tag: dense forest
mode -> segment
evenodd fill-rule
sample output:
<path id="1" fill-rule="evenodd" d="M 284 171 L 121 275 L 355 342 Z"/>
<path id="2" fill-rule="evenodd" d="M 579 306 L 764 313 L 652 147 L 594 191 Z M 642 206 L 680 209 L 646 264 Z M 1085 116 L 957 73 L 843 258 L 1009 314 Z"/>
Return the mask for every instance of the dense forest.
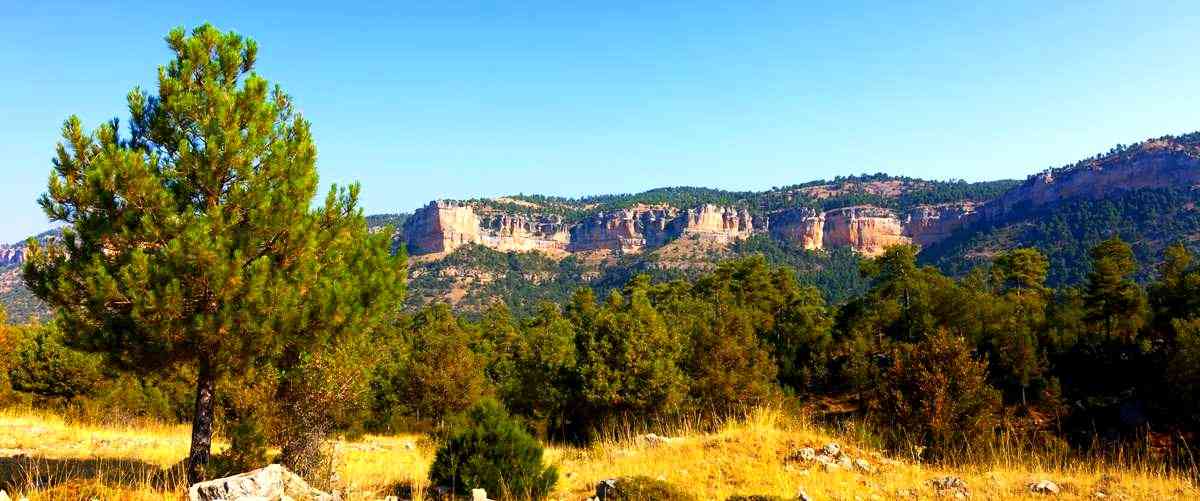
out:
<path id="1" fill-rule="evenodd" d="M 801 405 L 824 398 L 844 399 L 891 447 L 925 446 L 930 457 L 952 457 L 964 449 L 1012 434 L 1055 440 L 1074 450 L 1093 450 L 1144 438 L 1148 431 L 1172 444 L 1158 453 L 1173 455 L 1200 426 L 1200 413 L 1192 396 L 1200 387 L 1200 267 L 1185 246 L 1171 246 L 1147 287 L 1133 281 L 1140 271 L 1128 244 L 1111 238 L 1088 250 L 1089 272 L 1079 287 L 1050 288 L 1045 284 L 1050 261 L 1034 249 L 1007 250 L 958 280 L 917 262 L 914 247 L 900 246 L 860 265 L 864 287 L 839 306 L 828 303 L 816 287 L 801 283 L 790 268 L 770 265 L 762 256 L 727 261 L 693 279 L 655 283 L 646 275 L 637 275 L 602 296 L 580 287 L 560 302 L 544 301 L 525 314 L 495 302 L 476 318 L 457 316 L 442 303 L 400 314 L 372 337 L 365 390 L 336 416 L 336 428 L 346 431 L 391 431 L 435 427 L 484 398 L 493 398 L 548 439 L 578 441 L 618 422 L 623 426 L 679 415 L 726 415 L 784 399 Z M 4 397 L 94 416 L 142 415 L 175 421 L 186 417 L 193 387 L 176 373 L 140 374 L 116 370 L 101 357 L 74 349 L 70 335 L 51 323 L 9 327 L 2 354 Z M 239 398 L 221 399 L 221 415 L 233 421 L 261 419 Z M 227 432 L 252 434 L 261 424 Z"/>

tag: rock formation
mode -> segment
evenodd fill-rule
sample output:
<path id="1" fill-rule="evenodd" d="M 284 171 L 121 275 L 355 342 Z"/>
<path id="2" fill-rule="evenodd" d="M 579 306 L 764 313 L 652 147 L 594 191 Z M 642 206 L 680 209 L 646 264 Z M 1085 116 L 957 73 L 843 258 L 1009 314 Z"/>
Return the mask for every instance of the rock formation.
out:
<path id="1" fill-rule="evenodd" d="M 710 204 L 706 204 L 699 207 L 687 210 L 678 221 L 682 226 L 679 231 L 682 234 L 691 234 L 707 236 L 718 242 L 726 243 L 735 240 L 747 238 L 754 232 L 753 218 L 748 210 L 744 208 L 723 207 Z"/>
<path id="2" fill-rule="evenodd" d="M 14 266 L 23 262 L 24 256 L 24 245 L 0 245 L 0 267 Z"/>
<path id="3" fill-rule="evenodd" d="M 970 201 L 943 204 L 919 206 L 909 211 L 906 215 L 903 224 L 905 234 L 913 242 L 923 247 L 931 245 L 943 240 L 959 229 L 974 221 L 978 215 L 978 204 Z"/>
<path id="4" fill-rule="evenodd" d="M 481 216 L 481 244 L 502 251 L 516 251 L 521 252 L 534 250 L 547 252 L 558 251 L 565 251 L 570 241 L 570 235 L 560 216 L 546 216 L 534 217 L 496 212 Z"/>
<path id="5" fill-rule="evenodd" d="M 1137 145 L 1130 150 L 1086 161 L 1069 168 L 1048 171 L 1029 177 L 1025 182 L 988 204 L 984 209 L 986 218 L 995 218 L 1013 210 L 1038 207 L 1066 199 L 1098 199 L 1120 192 L 1146 188 L 1193 187 L 1200 184 L 1200 147 L 1173 140 L 1153 140 Z"/>
<path id="6" fill-rule="evenodd" d="M 480 219 L 470 206 L 444 201 L 433 201 L 427 206 L 417 210 L 405 223 L 403 229 L 404 240 L 410 255 L 419 255 L 441 253 L 448 253 L 465 244 L 482 242 Z"/>
<path id="7" fill-rule="evenodd" d="M 808 208 L 793 208 L 776 212 L 769 216 L 769 232 L 772 238 L 801 245 L 805 250 L 818 250 L 824 248 L 824 236 L 825 214 Z"/>
<path id="8" fill-rule="evenodd" d="M 825 213 L 825 224 L 823 230 L 823 247 L 848 246 L 867 256 L 875 256 L 881 254 L 886 248 L 894 245 L 911 243 L 909 237 L 905 236 L 903 228 L 894 211 L 872 206 L 856 206 L 831 210 Z"/>
<path id="9" fill-rule="evenodd" d="M 573 252 L 608 249 L 626 252 L 639 252 L 647 247 L 657 247 L 669 240 L 672 229 L 670 223 L 678 217 L 680 211 L 672 207 L 661 207 L 639 206 L 632 208 L 594 214 L 570 228 L 569 250 Z"/>

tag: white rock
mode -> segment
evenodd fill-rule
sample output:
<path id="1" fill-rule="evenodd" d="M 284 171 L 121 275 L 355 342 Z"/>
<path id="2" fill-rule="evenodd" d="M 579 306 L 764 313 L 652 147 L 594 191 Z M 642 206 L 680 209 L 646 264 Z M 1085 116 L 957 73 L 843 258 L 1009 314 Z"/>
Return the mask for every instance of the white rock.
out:
<path id="1" fill-rule="evenodd" d="M 1060 493 L 1060 489 L 1058 485 L 1051 481 L 1043 479 L 1028 485 L 1030 492 L 1041 494 L 1056 494 Z"/>
<path id="2" fill-rule="evenodd" d="M 7 493 L 3 490 L 0 490 L 0 501 L 11 501 L 11 499 Z"/>
<path id="3" fill-rule="evenodd" d="M 472 489 L 472 501 L 492 501 L 487 496 L 486 489 Z"/>
<path id="4" fill-rule="evenodd" d="M 874 470 L 873 466 L 868 462 L 864 459 L 861 458 L 854 460 L 854 466 L 861 471 L 867 473 L 872 473 Z"/>
<path id="5" fill-rule="evenodd" d="M 337 497 L 312 488 L 303 479 L 279 465 L 275 464 L 256 470 L 229 477 L 197 483 L 189 487 L 189 501 L 268 500 L 276 500 L 289 499 L 297 501 L 337 501 Z"/>
<path id="6" fill-rule="evenodd" d="M 672 438 L 657 435 L 653 433 L 649 433 L 635 437 L 638 441 L 647 443 L 649 446 L 654 446 L 672 443 Z"/>
<path id="7" fill-rule="evenodd" d="M 821 449 L 821 453 L 828 456 L 833 457 L 837 457 L 840 452 L 840 446 L 835 443 L 828 443 Z"/>

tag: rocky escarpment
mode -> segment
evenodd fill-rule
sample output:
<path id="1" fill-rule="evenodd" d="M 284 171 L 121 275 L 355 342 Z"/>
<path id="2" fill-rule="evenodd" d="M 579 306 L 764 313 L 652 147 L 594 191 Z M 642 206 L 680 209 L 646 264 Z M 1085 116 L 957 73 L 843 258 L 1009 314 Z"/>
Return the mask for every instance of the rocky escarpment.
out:
<path id="1" fill-rule="evenodd" d="M 983 211 L 986 218 L 998 218 L 1014 210 L 1034 208 L 1069 199 L 1099 199 L 1121 192 L 1150 188 L 1168 188 L 1193 187 L 1200 184 L 1200 147 L 1193 142 L 1183 142 L 1170 137 L 1144 142 L 1128 149 L 1078 163 L 1072 167 L 1048 171 L 1029 177 L 1024 183 L 1009 191 L 987 205 Z"/>
<path id="2" fill-rule="evenodd" d="M 923 246 L 931 245 L 948 237 L 955 231 L 973 222 L 976 217 L 976 202 L 966 202 L 918 206 L 901 216 L 892 210 L 873 206 L 854 206 L 820 212 L 807 208 L 788 209 L 769 214 L 769 234 L 775 239 L 794 243 L 810 250 L 847 246 L 865 255 L 876 256 L 892 245 L 914 243 Z"/>
<path id="3" fill-rule="evenodd" d="M 633 208 L 598 213 L 586 218 L 571 228 L 569 250 L 573 252 L 600 250 L 613 250 L 627 252 L 639 252 L 647 247 L 657 247 L 668 241 L 674 231 L 672 224 L 680 215 L 680 211 L 673 207 L 638 206 Z"/>
<path id="4" fill-rule="evenodd" d="M 24 245 L 0 245 L 0 267 L 16 266 L 23 262 L 24 256 Z"/>
<path id="5" fill-rule="evenodd" d="M 946 239 L 956 231 L 974 222 L 979 216 L 978 209 L 981 205 L 972 201 L 964 201 L 952 203 L 919 206 L 909 211 L 903 219 L 904 234 L 913 242 L 923 247 L 929 246 Z"/>
<path id="6" fill-rule="evenodd" d="M 503 251 L 579 252 L 599 250 L 608 250 L 631 253 L 661 246 L 667 242 L 685 235 L 721 243 L 747 238 L 755 232 L 755 220 L 747 209 L 709 205 L 683 210 L 674 207 L 641 205 L 621 210 L 598 212 L 570 225 L 566 224 L 561 216 L 540 214 L 513 214 L 481 206 L 443 201 L 436 201 L 416 211 L 406 222 L 403 229 L 403 238 L 411 255 L 422 255 L 447 253 L 463 245 L 475 243 Z"/>
<path id="7" fill-rule="evenodd" d="M 541 251 L 546 252 L 565 251 L 570 243 L 570 235 L 561 216 L 554 215 L 544 216 L 529 216 L 492 212 L 480 216 L 481 244 L 502 251 Z"/>
<path id="8" fill-rule="evenodd" d="M 869 256 L 878 255 L 892 245 L 915 242 L 926 246 L 945 238 L 974 218 L 975 205 L 971 202 L 919 207 L 902 216 L 892 210 L 868 205 L 848 207 L 819 212 L 806 208 L 792 208 L 757 217 L 745 208 L 707 204 L 688 209 L 665 206 L 641 205 L 619 210 L 597 212 L 569 225 L 560 215 L 514 214 L 482 206 L 442 201 L 436 201 L 417 211 L 404 225 L 403 238 L 411 255 L 444 254 L 466 244 L 474 243 L 502 251 L 540 251 L 552 254 L 597 251 L 636 253 L 660 247 L 673 240 L 686 237 L 705 242 L 725 244 L 765 232 L 777 240 L 794 242 L 810 250 L 846 246 Z"/>
<path id="9" fill-rule="evenodd" d="M 405 221 L 402 232 L 409 254 L 414 255 L 436 254 L 449 252 L 460 246 L 470 243 L 482 243 L 481 221 L 470 206 L 444 201 L 434 201 L 417 211 Z"/>

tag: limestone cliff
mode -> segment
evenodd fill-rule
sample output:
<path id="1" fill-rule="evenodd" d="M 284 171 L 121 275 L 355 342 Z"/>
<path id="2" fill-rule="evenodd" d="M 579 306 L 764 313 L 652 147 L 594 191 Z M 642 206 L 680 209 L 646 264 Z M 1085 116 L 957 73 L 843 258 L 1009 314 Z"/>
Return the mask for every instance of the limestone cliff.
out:
<path id="1" fill-rule="evenodd" d="M 808 208 L 792 208 L 772 213 L 768 219 L 768 226 L 771 237 L 777 240 L 795 243 L 808 250 L 818 250 L 824 248 L 824 236 L 825 214 Z"/>
<path id="2" fill-rule="evenodd" d="M 584 219 L 570 228 L 569 250 L 573 252 L 597 250 L 613 250 L 625 252 L 639 252 L 647 247 L 657 247 L 665 243 L 675 231 L 671 223 L 679 216 L 679 210 L 673 207 L 638 206 L 633 208 L 598 213 Z"/>
<path id="3" fill-rule="evenodd" d="M 447 201 L 433 201 L 428 205 L 414 212 L 412 216 L 406 220 L 403 229 L 404 240 L 410 255 L 419 255 L 451 252 L 458 247 L 470 243 L 478 243 L 482 242 L 480 219 L 470 206 Z"/>
<path id="4" fill-rule="evenodd" d="M 923 247 L 931 245 L 944 240 L 956 231 L 974 222 L 980 213 L 976 211 L 980 204 L 970 201 L 918 206 L 909 211 L 903 220 L 904 234 L 913 242 Z"/>
<path id="5" fill-rule="evenodd" d="M 706 204 L 699 207 L 687 210 L 677 222 L 680 234 L 690 234 L 706 236 L 715 241 L 725 243 L 736 240 L 747 238 L 754 232 L 754 219 L 748 210 L 744 208 L 723 207 L 711 204 Z"/>
<path id="6" fill-rule="evenodd" d="M 992 218 L 1000 217 L 1011 211 L 1023 208 L 1033 208 L 1068 199 L 1098 199 L 1120 192 L 1148 188 L 1193 187 L 1200 183 L 1200 146 L 1192 142 L 1184 142 L 1171 138 L 1145 141 L 1129 149 L 1081 162 L 1071 167 L 1047 171 L 1030 177 L 1022 184 L 1004 194 L 984 208 L 985 217 Z"/>
<path id="7" fill-rule="evenodd" d="M 910 243 L 911 239 L 904 235 L 904 229 L 894 211 L 872 206 L 856 206 L 831 210 L 825 213 L 825 223 L 823 229 L 823 247 L 848 246 L 867 256 L 875 256 L 883 253 L 885 249 L 893 245 Z"/>
<path id="8" fill-rule="evenodd" d="M 520 252 L 537 250 L 546 252 L 565 251 L 569 243 L 570 236 L 561 216 L 536 216 L 516 215 L 499 212 L 491 212 L 481 216 L 481 244 L 502 251 L 516 251 Z"/>
<path id="9" fill-rule="evenodd" d="M 5 267 L 18 265 L 23 262 L 24 254 L 24 244 L 19 244 L 17 245 L 0 245 L 0 267 Z"/>

